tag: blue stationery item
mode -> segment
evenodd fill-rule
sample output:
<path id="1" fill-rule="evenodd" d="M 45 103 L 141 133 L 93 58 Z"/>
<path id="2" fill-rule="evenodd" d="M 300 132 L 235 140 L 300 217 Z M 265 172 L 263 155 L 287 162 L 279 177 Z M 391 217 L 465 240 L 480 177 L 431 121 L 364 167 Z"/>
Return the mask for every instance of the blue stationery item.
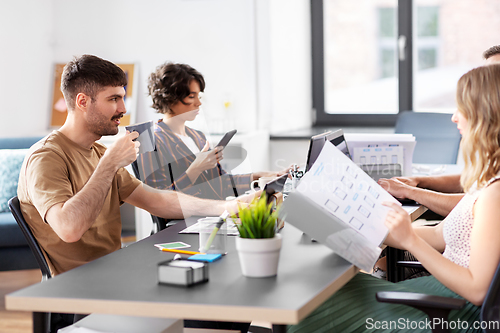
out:
<path id="1" fill-rule="evenodd" d="M 220 254 L 198 254 L 188 257 L 188 260 L 202 261 L 207 262 L 212 262 L 221 258 L 223 256 Z"/>

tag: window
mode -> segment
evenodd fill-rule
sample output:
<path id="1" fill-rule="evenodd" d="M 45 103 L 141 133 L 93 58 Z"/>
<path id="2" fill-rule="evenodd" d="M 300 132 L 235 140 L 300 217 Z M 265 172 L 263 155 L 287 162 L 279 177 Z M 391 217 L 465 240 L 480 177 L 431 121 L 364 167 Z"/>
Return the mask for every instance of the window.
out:
<path id="1" fill-rule="evenodd" d="M 397 36 L 396 17 L 396 7 L 383 7 L 378 9 L 378 31 L 380 59 L 380 74 L 379 78 L 383 78 L 396 77 L 397 70 L 396 63 L 396 46 L 394 42 Z"/>
<path id="2" fill-rule="evenodd" d="M 319 126 L 394 125 L 398 112 L 405 110 L 453 112 L 455 105 L 455 87 L 460 76 L 472 68 L 482 64 L 482 51 L 500 42 L 494 33 L 500 29 L 500 21 L 495 19 L 500 12 L 500 2 L 493 0 L 458 2 L 454 0 L 373 0 L 369 1 L 335 0 L 311 0 L 312 19 L 313 89 L 313 100 L 316 118 L 315 125 Z"/>
<path id="3" fill-rule="evenodd" d="M 326 114 L 335 116 L 350 115 L 362 115 L 366 113 L 381 114 L 397 114 L 397 69 L 395 65 L 396 57 L 396 35 L 397 31 L 395 10 L 397 6 L 397 0 L 384 1 L 384 6 L 376 6 L 377 1 L 365 1 L 361 7 L 358 1 L 344 0 L 324 0 L 323 4 L 324 14 L 323 28 L 324 34 L 324 110 Z"/>

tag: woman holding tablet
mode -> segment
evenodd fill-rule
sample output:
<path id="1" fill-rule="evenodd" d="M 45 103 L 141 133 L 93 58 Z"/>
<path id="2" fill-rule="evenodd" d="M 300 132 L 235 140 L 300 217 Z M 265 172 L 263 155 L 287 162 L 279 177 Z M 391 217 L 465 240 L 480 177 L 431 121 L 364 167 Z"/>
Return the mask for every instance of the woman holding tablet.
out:
<path id="1" fill-rule="evenodd" d="M 144 182 L 154 188 L 178 190 L 193 195 L 206 198 L 224 199 L 229 196 L 238 196 L 250 189 L 250 183 L 262 177 L 276 177 L 288 172 L 288 169 L 277 172 L 260 172 L 249 174 L 231 175 L 221 168 L 219 163 L 223 158 L 223 147 L 210 147 L 203 133 L 185 125 L 186 121 L 193 121 L 199 113 L 201 104 L 200 94 L 205 88 L 205 82 L 203 76 L 196 70 L 187 64 L 165 63 L 156 68 L 154 72 L 150 74 L 148 81 L 148 89 L 153 101 L 152 107 L 163 116 L 157 123 L 155 130 L 156 151 L 139 155 L 138 161 L 139 168 L 144 172 Z"/>
<path id="2" fill-rule="evenodd" d="M 462 135 L 461 149 L 465 162 L 465 167 L 461 177 L 461 182 L 466 194 L 445 219 L 435 227 L 417 227 L 412 225 L 406 211 L 395 203 L 385 203 L 390 208 L 385 223 L 389 231 L 385 244 L 411 252 L 432 275 L 393 283 L 360 273 L 299 324 L 288 328 L 288 332 L 324 332 L 391 331 L 396 330 L 417 332 L 430 330 L 426 323 L 430 320 L 423 312 L 407 306 L 376 302 L 375 295 L 377 291 L 403 291 L 462 298 L 467 301 L 462 309 L 452 311 L 446 321 L 461 331 L 480 331 L 479 318 L 481 306 L 500 260 L 500 204 L 500 126 L 500 65 L 490 65 L 476 68 L 463 75 L 458 82 L 456 96 L 458 109 L 452 117 Z"/>

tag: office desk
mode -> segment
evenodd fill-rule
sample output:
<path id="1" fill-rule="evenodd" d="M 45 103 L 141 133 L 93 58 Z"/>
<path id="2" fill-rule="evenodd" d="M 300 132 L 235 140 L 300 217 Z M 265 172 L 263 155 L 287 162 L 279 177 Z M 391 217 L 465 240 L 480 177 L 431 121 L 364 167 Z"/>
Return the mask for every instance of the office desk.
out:
<path id="1" fill-rule="evenodd" d="M 422 205 L 413 205 L 415 206 L 409 205 L 403 205 L 403 207 L 408 213 L 412 222 L 419 218 L 420 216 L 428 210 L 427 207 L 426 207 Z"/>
<path id="2" fill-rule="evenodd" d="M 218 261 L 209 264 L 209 282 L 188 288 L 157 284 L 157 263 L 173 258 L 174 254 L 160 251 L 152 244 L 176 241 L 183 241 L 192 245 L 192 249 L 198 249 L 198 235 L 177 233 L 187 225 L 182 221 L 175 225 L 125 248 L 41 283 L 10 294 L 6 296 L 6 309 L 11 310 L 74 313 L 99 313 L 206 320 L 234 321 L 249 322 L 253 320 L 272 322 L 276 331 L 284 331 L 284 325 L 298 323 L 353 277 L 359 271 L 353 265 L 338 256 L 324 245 L 310 242 L 302 232 L 287 223 L 281 232 L 283 240 L 277 277 L 267 278 L 249 278 L 242 276 L 233 236 L 228 238 L 228 254 Z"/>

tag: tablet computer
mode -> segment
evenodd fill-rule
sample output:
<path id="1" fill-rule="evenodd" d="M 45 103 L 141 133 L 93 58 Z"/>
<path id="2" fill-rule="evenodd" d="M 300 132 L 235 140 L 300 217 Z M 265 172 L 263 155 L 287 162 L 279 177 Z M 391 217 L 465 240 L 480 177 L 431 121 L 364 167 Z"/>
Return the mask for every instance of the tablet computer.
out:
<path id="1" fill-rule="evenodd" d="M 219 142 L 215 147 L 220 147 L 224 148 L 229 142 L 236 133 L 238 131 L 235 129 L 225 133 L 225 134 Z"/>

